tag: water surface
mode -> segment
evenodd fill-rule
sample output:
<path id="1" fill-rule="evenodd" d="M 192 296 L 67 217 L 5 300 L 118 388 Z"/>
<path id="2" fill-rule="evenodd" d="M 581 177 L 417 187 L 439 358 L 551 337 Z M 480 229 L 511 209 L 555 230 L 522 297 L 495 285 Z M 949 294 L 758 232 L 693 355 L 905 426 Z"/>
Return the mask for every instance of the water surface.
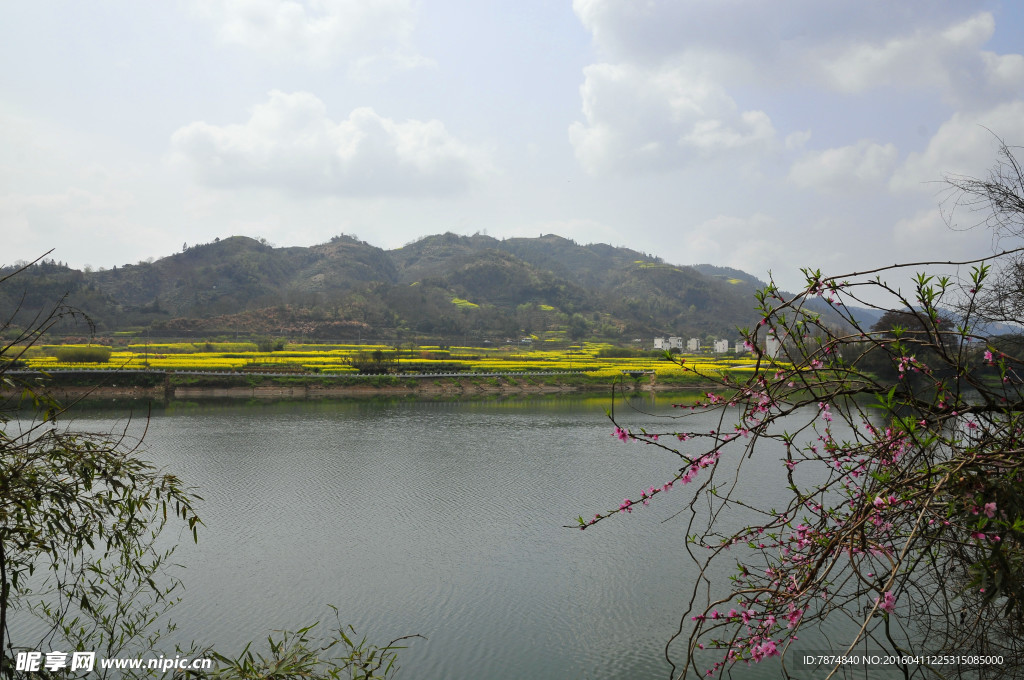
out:
<path id="1" fill-rule="evenodd" d="M 177 558 L 186 568 L 184 601 L 174 611 L 177 639 L 232 652 L 276 629 L 293 629 L 330 616 L 329 603 L 338 607 L 343 621 L 378 643 L 415 632 L 429 639 L 412 641 L 400 657 L 403 677 L 454 680 L 541 678 L 667 678 L 670 672 L 662 648 L 679 624 L 696 572 L 685 550 L 686 524 L 674 516 L 690 498 L 692 488 L 676 487 L 659 502 L 583 531 L 563 527 L 581 514 L 587 517 L 672 478 L 678 459 L 653 447 L 619 443 L 605 414 L 607 398 L 567 398 L 465 402 L 310 402 L 235 404 L 177 404 L 152 412 L 145 437 L 146 456 L 196 487 L 204 499 L 198 508 L 204 523 L 197 546 L 185 532 Z M 670 399 L 634 398 L 628 423 L 655 429 L 673 428 L 653 414 L 671 414 Z M 76 428 L 102 430 L 125 426 L 123 416 L 107 409 L 81 413 Z M 755 472 L 752 492 L 765 493 L 764 481 L 780 469 L 779 456 L 767 451 L 746 470 Z M 718 425 L 710 415 L 696 415 L 686 429 L 705 430 Z M 778 669 L 764 667 L 743 676 L 775 677 Z M 146 419 L 137 415 L 130 429 L 139 433 Z"/>

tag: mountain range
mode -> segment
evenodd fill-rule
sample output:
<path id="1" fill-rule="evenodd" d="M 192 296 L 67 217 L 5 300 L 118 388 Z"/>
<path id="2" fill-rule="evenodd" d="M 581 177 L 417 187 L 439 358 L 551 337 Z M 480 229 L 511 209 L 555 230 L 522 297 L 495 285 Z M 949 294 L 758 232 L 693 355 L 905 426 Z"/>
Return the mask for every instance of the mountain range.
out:
<path id="1" fill-rule="evenodd" d="M 239 236 L 186 247 L 175 255 L 98 271 L 80 271 L 45 258 L 0 285 L 0 315 L 7 320 L 17 311 L 21 322 L 63 297 L 92 320 L 97 334 L 148 332 L 153 337 L 204 337 L 269 335 L 325 341 L 375 340 L 389 343 L 404 339 L 480 341 L 535 335 L 539 337 L 598 338 L 619 341 L 662 335 L 737 338 L 737 329 L 758 322 L 753 293 L 766 283 L 742 271 L 709 265 L 679 266 L 635 250 L 601 244 L 582 245 L 558 236 L 498 239 L 484 235 L 462 236 L 449 233 L 425 237 L 398 249 L 385 250 L 344 234 L 312 247 L 274 247 L 265 241 Z M 70 321 L 62 321 L 56 330 L 73 333 Z M 11 266 L 0 269 L 0 277 L 15 270 Z"/>

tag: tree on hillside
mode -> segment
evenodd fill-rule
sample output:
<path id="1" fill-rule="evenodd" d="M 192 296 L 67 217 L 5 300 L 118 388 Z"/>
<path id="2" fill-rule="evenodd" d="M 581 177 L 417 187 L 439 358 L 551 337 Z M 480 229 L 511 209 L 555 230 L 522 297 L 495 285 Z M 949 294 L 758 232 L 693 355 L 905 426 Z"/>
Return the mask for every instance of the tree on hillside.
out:
<path id="1" fill-rule="evenodd" d="M 571 340 L 580 340 L 585 337 L 588 331 L 588 325 L 585 318 L 580 313 L 573 313 L 569 320 L 568 327 L 568 334 Z"/>
<path id="2" fill-rule="evenodd" d="M 805 270 L 806 288 L 789 298 L 771 284 L 758 295 L 760 323 L 744 335 L 752 346 L 766 329 L 784 341 L 784 355 L 775 360 L 755 345 L 756 373 L 742 384 L 718 377 L 719 387 L 656 433 L 615 421 L 613 434 L 624 442 L 647 445 L 678 456 L 680 467 L 650 488 L 578 525 L 585 528 L 671 495 L 682 498 L 678 521 L 686 522 L 688 547 L 699 576 L 687 585 L 688 605 L 666 650 L 675 677 L 725 675 L 739 664 L 773 663 L 783 677 L 863 676 L 870 663 L 841 663 L 832 657 L 804 664 L 805 653 L 852 657 L 867 650 L 880 656 L 902 677 L 1010 678 L 1024 673 L 1024 356 L 985 334 L 987 320 L 1020 321 L 1024 288 L 1012 284 L 1021 267 L 1024 248 L 1000 251 L 986 261 L 914 264 L 840 276 Z M 995 173 L 989 181 L 952 180 L 958 205 L 985 206 L 1006 225 L 1024 221 L 1024 184 L 1010 148 L 1002 146 L 1001 157 L 1017 174 Z M 871 329 L 862 328 L 848 308 L 849 304 L 892 310 L 889 320 Z M 910 296 L 884 281 L 948 263 L 958 265 L 958 275 L 915 274 Z M 806 308 L 809 299 L 823 298 L 853 330 L 839 331 Z M 689 412 L 713 410 L 720 425 L 711 431 L 688 426 Z M 890 378 L 866 369 L 868 358 L 888 365 Z M 785 502 L 771 505 L 773 473 Z M 958 309 L 957 322 L 945 322 L 943 309 Z M 888 296 L 886 306 L 866 302 Z"/>
<path id="3" fill-rule="evenodd" d="M 935 352 L 926 345 L 944 345 L 955 341 L 955 334 L 950 333 L 955 326 L 950 319 L 941 314 L 933 319 L 921 310 L 912 309 L 906 310 L 889 309 L 871 327 L 871 332 L 880 345 L 913 342 L 919 347 L 917 356 L 918 360 L 927 363 L 935 361 Z M 892 364 L 886 351 L 880 347 L 875 347 L 860 356 L 858 367 L 865 372 L 870 373 L 885 381 L 895 381 L 900 378 L 899 367 Z"/>
<path id="4" fill-rule="evenodd" d="M 887 310 L 871 328 L 871 332 L 887 334 L 891 337 L 907 333 L 920 335 L 937 334 L 944 334 L 953 329 L 953 323 L 947 317 L 939 316 L 933 325 L 929 317 L 920 315 L 914 311 L 892 310 Z"/>

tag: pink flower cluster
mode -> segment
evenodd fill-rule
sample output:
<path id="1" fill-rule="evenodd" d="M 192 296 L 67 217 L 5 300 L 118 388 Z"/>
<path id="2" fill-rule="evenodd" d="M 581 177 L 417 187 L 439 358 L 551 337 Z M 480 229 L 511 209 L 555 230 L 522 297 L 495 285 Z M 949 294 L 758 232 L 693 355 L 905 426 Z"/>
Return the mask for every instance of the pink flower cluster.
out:
<path id="1" fill-rule="evenodd" d="M 772 632 L 776 629 L 777 619 L 774 614 L 769 614 L 762 619 L 758 618 L 758 613 L 753 608 L 740 611 L 734 608 L 725 613 L 713 609 L 710 613 L 692 616 L 691 621 L 702 622 L 707 620 L 743 624 L 746 628 L 746 635 L 734 639 L 728 642 L 721 640 L 712 640 L 711 647 L 728 649 L 722 661 L 716 662 L 707 674 L 712 675 L 719 670 L 729 664 L 746 659 L 755 663 L 780 654 L 779 646 L 783 644 L 783 639 L 772 639 Z M 789 613 L 784 618 L 788 620 L 788 628 L 794 628 L 805 611 L 789 603 Z M 705 649 L 704 644 L 699 644 L 699 649 Z M 745 656 L 745 651 L 749 651 L 749 657 Z"/>
<path id="2" fill-rule="evenodd" d="M 893 613 L 895 608 L 895 597 L 891 591 L 886 591 L 882 598 L 876 598 L 875 602 L 878 608 L 888 613 Z"/>
<path id="3" fill-rule="evenodd" d="M 922 372 L 926 373 L 930 372 L 927 366 L 921 362 L 916 357 L 910 356 L 902 356 L 897 361 L 897 369 L 901 377 L 909 370 L 918 373 Z"/>
<path id="4" fill-rule="evenodd" d="M 770 639 L 751 647 L 751 657 L 756 663 L 766 658 L 781 655 L 774 640 Z"/>
<path id="5" fill-rule="evenodd" d="M 652 486 L 641 492 L 640 500 L 636 501 L 626 498 L 620 503 L 617 512 L 621 513 L 625 512 L 632 513 L 632 507 L 638 503 L 648 505 L 655 495 L 670 490 L 676 481 L 686 484 L 691 483 L 699 471 L 716 463 L 721 455 L 718 451 L 706 454 L 692 463 L 689 468 L 674 479 L 658 487 Z M 601 514 L 596 515 L 583 526 L 590 526 L 601 519 Z"/>

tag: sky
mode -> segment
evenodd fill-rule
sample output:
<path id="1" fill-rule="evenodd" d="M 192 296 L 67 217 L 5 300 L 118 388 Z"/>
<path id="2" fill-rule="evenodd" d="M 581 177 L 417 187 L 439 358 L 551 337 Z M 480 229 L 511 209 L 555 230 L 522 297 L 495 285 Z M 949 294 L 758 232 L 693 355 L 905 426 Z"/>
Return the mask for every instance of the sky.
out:
<path id="1" fill-rule="evenodd" d="M 984 178 L 996 159 L 998 139 L 1024 146 L 1024 3 L 947 1 L 573 0 L 168 0 L 164 2 L 39 0 L 0 6 L 0 265 L 49 255 L 74 267 L 109 267 L 172 254 L 189 245 L 240 234 L 265 239 L 278 246 L 310 246 L 343 232 L 389 250 L 444 231 L 504 238 L 556 234 L 579 242 L 627 246 L 674 263 L 731 266 L 796 290 L 802 266 L 839 274 L 901 262 L 983 257 L 993 246 L 976 213 L 950 212 L 943 178 L 953 173 Z"/>

